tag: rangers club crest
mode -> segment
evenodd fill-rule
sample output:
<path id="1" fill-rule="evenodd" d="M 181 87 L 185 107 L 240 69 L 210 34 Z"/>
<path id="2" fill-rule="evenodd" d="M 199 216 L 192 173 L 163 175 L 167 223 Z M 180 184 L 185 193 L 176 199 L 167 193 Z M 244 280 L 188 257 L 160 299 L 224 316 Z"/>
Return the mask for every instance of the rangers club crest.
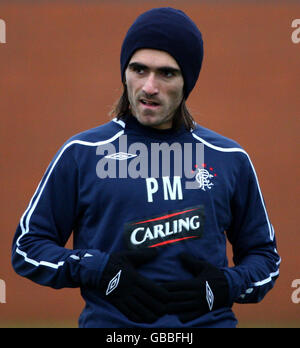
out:
<path id="1" fill-rule="evenodd" d="M 199 188 L 205 191 L 208 189 L 210 190 L 214 184 L 212 181 L 217 175 L 212 167 L 208 167 L 207 164 L 203 163 L 202 166 L 202 168 L 199 168 L 198 165 L 195 165 L 196 170 L 197 172 L 195 176 L 195 178 L 198 184 L 199 184 Z"/>

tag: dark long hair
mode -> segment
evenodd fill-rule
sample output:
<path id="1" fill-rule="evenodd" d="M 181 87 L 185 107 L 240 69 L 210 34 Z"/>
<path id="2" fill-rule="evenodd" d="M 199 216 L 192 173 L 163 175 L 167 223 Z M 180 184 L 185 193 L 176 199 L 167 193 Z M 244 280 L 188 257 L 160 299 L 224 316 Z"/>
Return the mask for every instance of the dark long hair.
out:
<path id="1" fill-rule="evenodd" d="M 126 85 L 123 85 L 123 93 L 119 99 L 115 103 L 108 115 L 113 118 L 117 118 L 117 120 L 125 120 L 130 114 L 130 105 L 128 97 Z M 183 99 L 174 116 L 173 121 L 173 128 L 178 129 L 183 123 L 187 130 L 191 130 L 195 128 L 194 120 L 187 107 L 184 99 Z"/>

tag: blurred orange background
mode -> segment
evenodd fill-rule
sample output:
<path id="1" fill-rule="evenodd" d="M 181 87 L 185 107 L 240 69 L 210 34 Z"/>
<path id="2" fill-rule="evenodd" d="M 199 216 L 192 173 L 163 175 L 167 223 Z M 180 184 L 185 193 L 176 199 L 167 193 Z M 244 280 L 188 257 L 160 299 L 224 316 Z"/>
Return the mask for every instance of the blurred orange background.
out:
<path id="1" fill-rule="evenodd" d="M 119 60 L 120 48 L 126 31 L 140 13 L 153 7 L 170 6 L 182 9 L 193 19 L 203 33 L 205 49 L 205 56 L 199 80 L 187 103 L 197 122 L 239 142 L 250 155 L 255 166 L 271 220 L 274 226 L 280 255 L 282 259 L 281 274 L 274 288 L 260 304 L 233 305 L 241 326 L 300 326 L 300 304 L 293 303 L 291 295 L 295 289 L 291 286 L 294 279 L 300 279 L 299 265 L 300 261 L 299 200 L 299 181 L 300 59 L 300 44 L 292 42 L 292 21 L 300 16 L 300 3 L 295 1 L 150 1 L 88 1 L 0 1 L 0 16 L 6 23 L 6 43 L 0 43 L 0 159 L 1 187 L 0 278 L 6 282 L 6 303 L 0 303 L 0 326 L 49 324 L 75 326 L 83 304 L 78 289 L 55 290 L 39 286 L 15 274 L 10 263 L 11 244 L 17 224 L 50 161 L 58 149 L 70 136 L 108 121 L 108 112 L 121 91 Z"/>

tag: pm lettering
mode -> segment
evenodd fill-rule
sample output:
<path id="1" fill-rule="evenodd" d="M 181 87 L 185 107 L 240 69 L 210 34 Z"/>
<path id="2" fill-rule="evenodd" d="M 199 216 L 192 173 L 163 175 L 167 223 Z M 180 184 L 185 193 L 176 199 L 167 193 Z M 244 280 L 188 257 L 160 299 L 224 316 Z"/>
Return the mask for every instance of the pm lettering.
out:
<path id="1" fill-rule="evenodd" d="M 5 280 L 0 279 L 0 303 L 6 303 L 6 285 L 4 281 Z"/>
<path id="2" fill-rule="evenodd" d="M 6 43 L 6 24 L 4 20 L 2 19 L 0 19 L 0 43 Z"/>
<path id="3" fill-rule="evenodd" d="M 182 200 L 183 198 L 182 188 L 181 181 L 181 177 L 179 176 L 174 176 L 173 178 L 173 182 L 171 183 L 170 177 L 165 176 L 167 177 L 162 177 L 162 181 L 163 185 L 162 184 L 163 194 L 164 200 L 177 200 L 175 199 Z M 146 178 L 147 198 L 148 202 L 152 203 L 154 200 L 153 201 L 153 196 L 158 193 L 159 189 L 160 189 L 158 180 L 154 178 Z"/>

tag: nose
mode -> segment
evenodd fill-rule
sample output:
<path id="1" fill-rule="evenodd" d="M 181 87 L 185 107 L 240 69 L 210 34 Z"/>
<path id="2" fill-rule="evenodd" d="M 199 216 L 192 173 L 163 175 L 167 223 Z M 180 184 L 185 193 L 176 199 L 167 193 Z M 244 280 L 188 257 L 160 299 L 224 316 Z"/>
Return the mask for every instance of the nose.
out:
<path id="1" fill-rule="evenodd" d="M 158 90 L 159 91 L 156 79 L 154 73 L 151 73 L 146 77 L 145 82 L 143 86 L 143 92 L 147 95 L 154 95 L 158 94 Z"/>

